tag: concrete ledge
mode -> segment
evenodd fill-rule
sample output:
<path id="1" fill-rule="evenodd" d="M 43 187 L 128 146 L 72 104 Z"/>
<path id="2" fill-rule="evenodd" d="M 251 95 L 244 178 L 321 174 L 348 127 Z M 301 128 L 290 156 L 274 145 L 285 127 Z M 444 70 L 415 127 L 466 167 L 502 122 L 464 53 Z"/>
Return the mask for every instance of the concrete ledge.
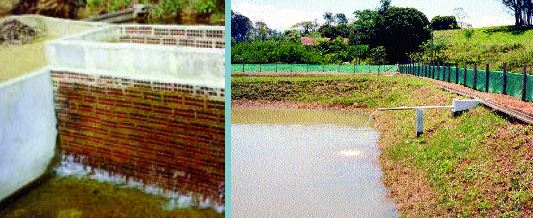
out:
<path id="1" fill-rule="evenodd" d="M 0 150 L 0 201 L 33 181 L 43 175 L 51 162 L 55 152 L 57 131 L 56 126 L 56 118 L 54 112 L 53 92 L 49 70 L 45 68 L 33 73 L 0 84 L 0 98 L 2 101 L 0 105 Z"/>

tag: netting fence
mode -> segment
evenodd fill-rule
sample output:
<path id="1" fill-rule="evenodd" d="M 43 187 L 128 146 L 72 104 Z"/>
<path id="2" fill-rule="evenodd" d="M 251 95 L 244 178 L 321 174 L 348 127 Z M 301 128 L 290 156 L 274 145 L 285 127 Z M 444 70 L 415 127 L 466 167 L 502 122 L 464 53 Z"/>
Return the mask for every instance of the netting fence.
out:
<path id="1" fill-rule="evenodd" d="M 481 69 L 474 65 L 473 69 L 465 66 L 461 67 L 457 66 L 443 65 L 444 66 L 436 65 L 408 64 L 402 64 L 398 66 L 401 74 L 408 74 L 435 79 L 452 83 L 460 84 L 478 91 L 494 93 L 504 94 L 516 97 L 528 102 L 533 102 L 533 74 L 527 74 L 527 67 L 525 67 L 522 73 L 505 72 L 505 65 L 503 71 L 490 70 L 489 66 L 485 66 Z"/>
<path id="2" fill-rule="evenodd" d="M 350 73 L 368 73 L 391 72 L 398 72 L 397 65 L 352 65 L 348 64 L 330 65 L 299 64 L 231 64 L 232 69 L 231 69 L 233 73 L 244 72 L 327 72 Z"/>

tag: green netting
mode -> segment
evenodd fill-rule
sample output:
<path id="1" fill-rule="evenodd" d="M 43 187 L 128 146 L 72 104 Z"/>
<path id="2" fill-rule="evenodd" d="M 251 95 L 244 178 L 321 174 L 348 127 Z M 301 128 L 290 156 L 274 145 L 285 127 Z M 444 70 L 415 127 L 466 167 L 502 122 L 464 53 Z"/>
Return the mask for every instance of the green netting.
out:
<path id="1" fill-rule="evenodd" d="M 232 64 L 231 68 L 232 72 L 342 72 L 347 73 L 384 72 L 393 72 L 397 70 L 395 65 L 351 65 L 347 64 L 339 65 L 321 65 L 299 64 L 236 64 Z"/>
<path id="2" fill-rule="evenodd" d="M 457 83 L 458 74 L 456 77 L 456 71 L 459 72 L 456 70 L 459 70 L 455 67 L 451 67 L 450 77 L 449 81 L 452 83 Z"/>
<path id="3" fill-rule="evenodd" d="M 473 88 L 473 79 L 474 71 L 471 69 L 467 69 L 466 74 L 466 86 L 472 88 Z"/>
<path id="4" fill-rule="evenodd" d="M 478 69 L 477 73 L 476 88 L 476 90 L 481 91 L 485 91 L 486 81 L 486 72 L 484 71 L 479 71 Z"/>
<path id="5" fill-rule="evenodd" d="M 453 83 L 465 84 L 465 68 L 459 67 L 457 75 L 456 73 L 457 67 L 437 66 L 430 66 L 424 65 L 420 66 L 416 65 L 400 65 L 400 72 L 407 74 L 411 74 L 416 76 L 432 78 Z M 488 80 L 488 92 L 495 93 L 503 93 L 503 71 L 489 71 L 488 78 L 485 70 L 478 70 L 476 76 L 476 83 L 474 87 L 474 69 L 466 69 L 466 86 L 470 88 L 474 88 L 479 91 L 486 91 L 487 78 Z M 507 94 L 518 98 L 522 98 L 523 78 L 523 74 L 515 73 L 507 73 Z M 525 100 L 529 102 L 533 102 L 533 75 L 527 75 Z"/>
<path id="6" fill-rule="evenodd" d="M 522 96 L 522 76 L 521 74 L 511 73 L 507 73 L 507 94 L 516 97 L 521 98 Z"/>
<path id="7" fill-rule="evenodd" d="M 530 73 L 527 77 L 527 82 L 526 97 L 526 101 L 531 102 L 533 102 L 533 75 L 531 74 Z"/>
<path id="8" fill-rule="evenodd" d="M 489 87 L 489 92 L 494 93 L 500 93 L 501 95 L 503 88 L 503 81 L 502 76 L 503 78 L 503 72 L 497 71 L 492 71 L 490 72 Z"/>

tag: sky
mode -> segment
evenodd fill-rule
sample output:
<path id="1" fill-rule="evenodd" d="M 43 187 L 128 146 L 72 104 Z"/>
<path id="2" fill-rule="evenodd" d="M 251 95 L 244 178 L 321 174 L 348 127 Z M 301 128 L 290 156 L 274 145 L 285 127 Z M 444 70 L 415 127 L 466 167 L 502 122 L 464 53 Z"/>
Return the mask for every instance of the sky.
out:
<path id="1" fill-rule="evenodd" d="M 357 10 L 372 9 L 378 8 L 380 4 L 380 0 L 231 0 L 231 6 L 232 10 L 250 18 L 252 22 L 263 21 L 272 29 L 281 30 L 289 29 L 294 24 L 301 21 L 312 21 L 317 19 L 319 23 L 323 23 L 322 14 L 327 11 L 334 13 L 344 13 L 350 20 L 354 19 L 353 12 Z M 473 25 L 473 27 L 481 27 L 505 25 L 510 25 L 514 24 L 514 16 L 502 5 L 501 0 L 391 0 L 391 6 L 416 8 L 425 14 L 429 20 L 438 15 L 454 15 L 454 8 L 463 8 L 467 16 L 464 21 Z"/>

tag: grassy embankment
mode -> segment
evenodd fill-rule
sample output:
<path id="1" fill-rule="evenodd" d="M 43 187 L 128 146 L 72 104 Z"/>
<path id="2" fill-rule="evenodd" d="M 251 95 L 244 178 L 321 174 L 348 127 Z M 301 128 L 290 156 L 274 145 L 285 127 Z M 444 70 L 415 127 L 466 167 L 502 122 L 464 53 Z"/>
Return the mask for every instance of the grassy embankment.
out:
<path id="1" fill-rule="evenodd" d="M 373 126 L 381 132 L 380 145 L 382 152 L 380 160 L 384 173 L 383 180 L 403 215 L 412 216 L 456 215 L 461 216 L 473 215 L 515 217 L 531 215 L 533 207 L 533 127 L 507 120 L 484 107 L 477 108 L 454 118 L 448 110 L 425 110 L 425 134 L 419 138 L 414 137 L 414 111 L 378 112 Z M 232 100 L 253 100 L 282 101 L 311 103 L 353 109 L 401 106 L 426 105 L 448 105 L 457 95 L 444 91 L 429 81 L 401 76 L 397 77 L 341 76 L 307 76 L 303 77 L 232 77 Z"/>
<path id="2" fill-rule="evenodd" d="M 189 208 L 165 210 L 164 207 L 168 200 L 164 198 L 148 194 L 132 188 L 123 188 L 119 186 L 87 179 L 78 179 L 70 177 L 60 178 L 56 177 L 46 181 L 35 189 L 33 189 L 23 197 L 10 204 L 5 208 L 0 208 L 0 217 L 107 217 L 219 217 L 223 217 L 223 214 L 219 214 L 210 209 L 201 209 Z"/>
<path id="3" fill-rule="evenodd" d="M 476 62 L 480 64 L 483 63 L 482 70 L 485 66 L 485 63 L 489 63 L 493 69 L 501 69 L 504 62 L 508 63 L 511 70 L 521 72 L 520 66 L 524 64 L 531 64 L 533 61 L 533 29 L 517 29 L 510 26 L 503 26 L 499 27 L 494 27 L 471 29 L 473 32 L 471 38 L 468 38 L 465 33 L 466 30 L 457 30 L 435 31 L 435 39 L 444 41 L 446 45 L 444 52 L 446 59 L 453 63 Z"/>

